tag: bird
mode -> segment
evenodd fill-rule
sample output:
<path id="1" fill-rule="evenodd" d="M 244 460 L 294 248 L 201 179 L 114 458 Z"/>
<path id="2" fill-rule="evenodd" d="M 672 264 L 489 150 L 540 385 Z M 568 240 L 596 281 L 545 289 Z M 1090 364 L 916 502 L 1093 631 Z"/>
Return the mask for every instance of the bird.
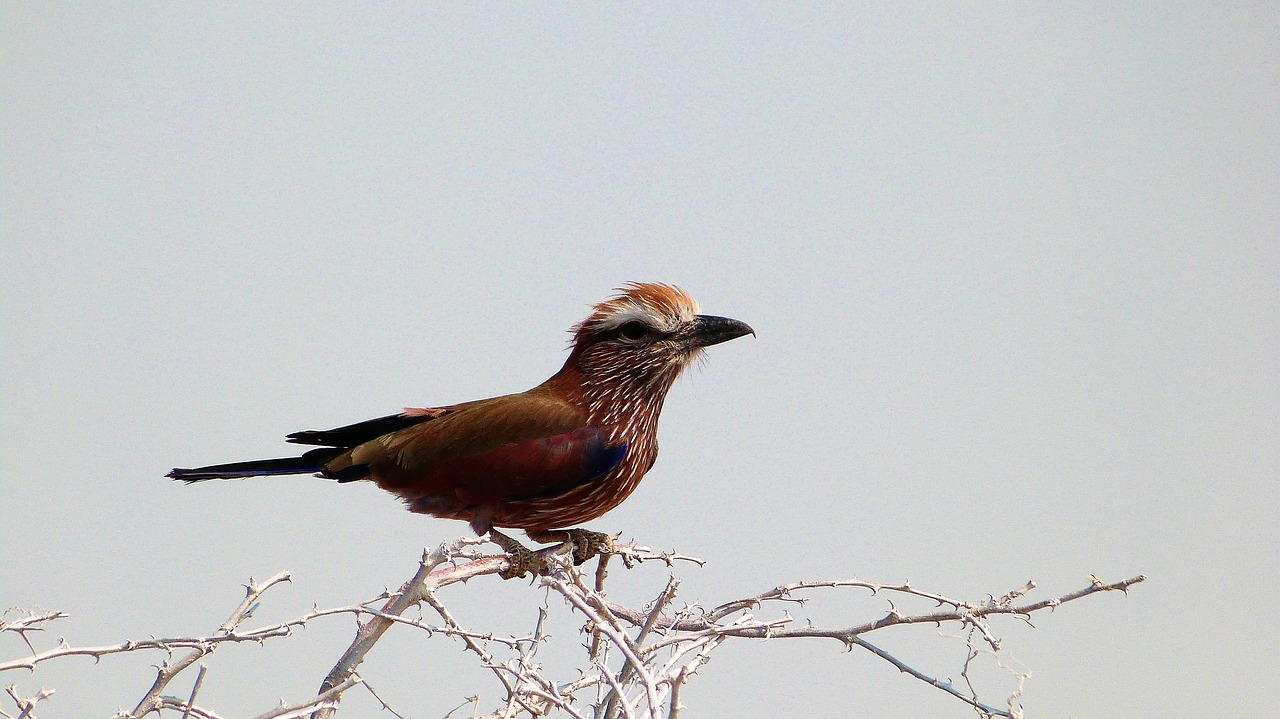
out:
<path id="1" fill-rule="evenodd" d="M 316 447 L 299 456 L 174 469 L 166 476 L 189 483 L 260 476 L 310 474 L 342 483 L 369 481 L 400 498 L 411 512 L 466 521 L 478 536 L 486 536 L 506 552 L 509 562 L 500 575 L 506 579 L 551 571 L 546 554 L 569 542 L 575 565 L 614 550 L 613 536 L 576 527 L 609 512 L 632 494 L 658 457 L 657 425 L 665 397 L 679 375 L 709 347 L 756 332 L 743 321 L 699 313 L 698 303 L 684 290 L 665 283 L 628 282 L 593 307 L 588 317 L 571 328 L 570 352 L 561 370 L 528 391 L 446 406 L 405 408 L 403 412 L 326 430 L 306 430 L 287 435 L 286 442 Z M 520 529 L 535 543 L 556 545 L 533 551 L 499 529 Z"/>

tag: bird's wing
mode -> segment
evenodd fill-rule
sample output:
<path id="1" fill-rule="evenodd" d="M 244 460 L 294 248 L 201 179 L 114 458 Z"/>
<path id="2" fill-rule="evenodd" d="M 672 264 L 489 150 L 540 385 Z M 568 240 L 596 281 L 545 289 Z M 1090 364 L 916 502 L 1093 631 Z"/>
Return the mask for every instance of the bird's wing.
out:
<path id="1" fill-rule="evenodd" d="M 586 483 L 610 470 L 622 460 L 628 450 L 625 443 L 610 445 L 601 429 L 588 426 L 557 435 L 514 443 L 505 443 L 483 454 L 457 457 L 437 461 L 424 476 L 425 484 L 436 489 L 430 493 L 448 493 L 462 501 L 471 504 L 484 504 L 497 501 L 520 500 L 559 494 Z"/>
<path id="2" fill-rule="evenodd" d="M 470 504 L 553 495 L 592 480 L 616 466 L 626 454 L 626 443 L 610 444 L 603 428 L 587 425 L 584 412 L 555 397 L 531 392 L 456 405 L 431 421 L 412 425 L 359 445 L 326 465 L 331 472 L 351 475 L 351 468 L 363 465 L 379 485 L 401 494 L 449 496 Z"/>

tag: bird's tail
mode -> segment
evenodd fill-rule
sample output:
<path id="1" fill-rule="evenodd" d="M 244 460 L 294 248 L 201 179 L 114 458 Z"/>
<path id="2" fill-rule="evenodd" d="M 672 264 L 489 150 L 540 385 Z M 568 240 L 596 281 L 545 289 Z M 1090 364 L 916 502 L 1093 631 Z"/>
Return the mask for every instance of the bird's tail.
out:
<path id="1" fill-rule="evenodd" d="M 310 451 L 298 457 L 257 460 L 213 465 L 195 468 L 175 468 L 166 476 L 189 483 L 217 479 L 235 479 L 259 476 L 305 474 L 316 473 L 332 476 L 327 473 L 323 465 L 329 460 L 345 451 L 344 449 L 323 448 Z"/>

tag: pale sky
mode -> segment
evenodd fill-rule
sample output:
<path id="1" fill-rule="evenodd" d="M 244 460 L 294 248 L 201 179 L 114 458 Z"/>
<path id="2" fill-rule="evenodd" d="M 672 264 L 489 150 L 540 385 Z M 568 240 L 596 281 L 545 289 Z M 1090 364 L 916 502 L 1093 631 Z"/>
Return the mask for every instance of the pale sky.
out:
<path id="1" fill-rule="evenodd" d="M 162 477 L 171 467 L 287 454 L 286 433 L 527 389 L 560 368 L 569 327 L 625 280 L 669 281 L 691 291 L 706 312 L 747 320 L 759 334 L 718 347 L 671 392 L 661 425 L 662 456 L 635 496 L 590 527 L 707 559 L 705 569 L 681 568 L 682 600 L 714 604 L 802 578 L 901 581 L 974 601 L 1037 580 L 1039 598 L 1144 572 L 1151 578 L 1128 595 L 1088 598 L 1026 627 L 999 623 L 1008 658 L 1033 671 L 1023 698 L 1029 717 L 1278 716 L 1280 637 L 1271 607 L 1280 587 L 1280 18 L 1275 4 L 947 6 L 575 5 L 159 4 L 5 3 L 0 23 L 3 50 L 3 424 L 0 604 L 67 611 L 56 632 L 75 645 L 214 631 L 241 597 L 240 583 L 288 568 L 296 579 L 263 601 L 264 621 L 369 598 L 411 576 L 422 548 L 469 532 L 465 524 L 413 515 L 375 488 L 297 477 L 183 486 Z M 684 693 L 690 717 L 974 716 L 968 708 L 864 653 L 819 641 L 725 646 Z M 217 651 L 201 699 L 226 717 L 251 716 L 312 693 L 351 637 L 350 621 L 331 620 L 286 641 Z M 404 632 L 378 649 L 362 673 L 407 716 L 437 718 L 477 691 L 497 701 L 498 687 L 456 645 Z M 58 689 L 38 717 L 104 717 L 137 702 L 152 681 L 154 656 L 60 661 L 0 682 Z M 535 586 L 488 577 L 443 597 L 472 625 L 524 633 L 544 595 Z M 957 644 L 926 628 L 884 638 L 902 656 L 939 675 L 958 677 Z M 861 595 L 831 594 L 792 614 L 821 623 L 854 624 L 884 611 Z M 639 602 L 661 590 L 668 570 L 650 566 L 611 577 L 616 596 Z M 340 716 L 379 716 L 368 695 L 352 694 Z M 0 660 L 22 650 L 0 642 Z"/>

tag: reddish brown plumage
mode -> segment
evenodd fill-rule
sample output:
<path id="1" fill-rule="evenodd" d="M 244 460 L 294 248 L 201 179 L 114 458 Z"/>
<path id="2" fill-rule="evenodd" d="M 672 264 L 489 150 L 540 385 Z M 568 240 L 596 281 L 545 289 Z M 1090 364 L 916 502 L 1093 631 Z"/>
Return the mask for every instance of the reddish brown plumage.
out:
<path id="1" fill-rule="evenodd" d="M 686 293 L 670 285 L 631 283 L 616 296 L 595 306 L 590 316 L 574 327 L 572 349 L 562 369 L 546 381 L 526 392 L 445 407 L 410 409 L 403 413 L 333 430 L 290 434 L 290 441 L 332 448 L 311 451 L 301 458 L 229 464 L 173 472 L 170 476 L 188 481 L 267 474 L 314 472 L 343 481 L 368 479 L 405 500 L 412 511 L 468 521 L 479 534 L 497 526 L 537 531 L 565 528 L 596 518 L 619 504 L 633 492 L 657 457 L 656 425 L 667 392 L 683 368 L 705 347 L 752 332 L 737 320 L 697 315 L 697 305 Z"/>

